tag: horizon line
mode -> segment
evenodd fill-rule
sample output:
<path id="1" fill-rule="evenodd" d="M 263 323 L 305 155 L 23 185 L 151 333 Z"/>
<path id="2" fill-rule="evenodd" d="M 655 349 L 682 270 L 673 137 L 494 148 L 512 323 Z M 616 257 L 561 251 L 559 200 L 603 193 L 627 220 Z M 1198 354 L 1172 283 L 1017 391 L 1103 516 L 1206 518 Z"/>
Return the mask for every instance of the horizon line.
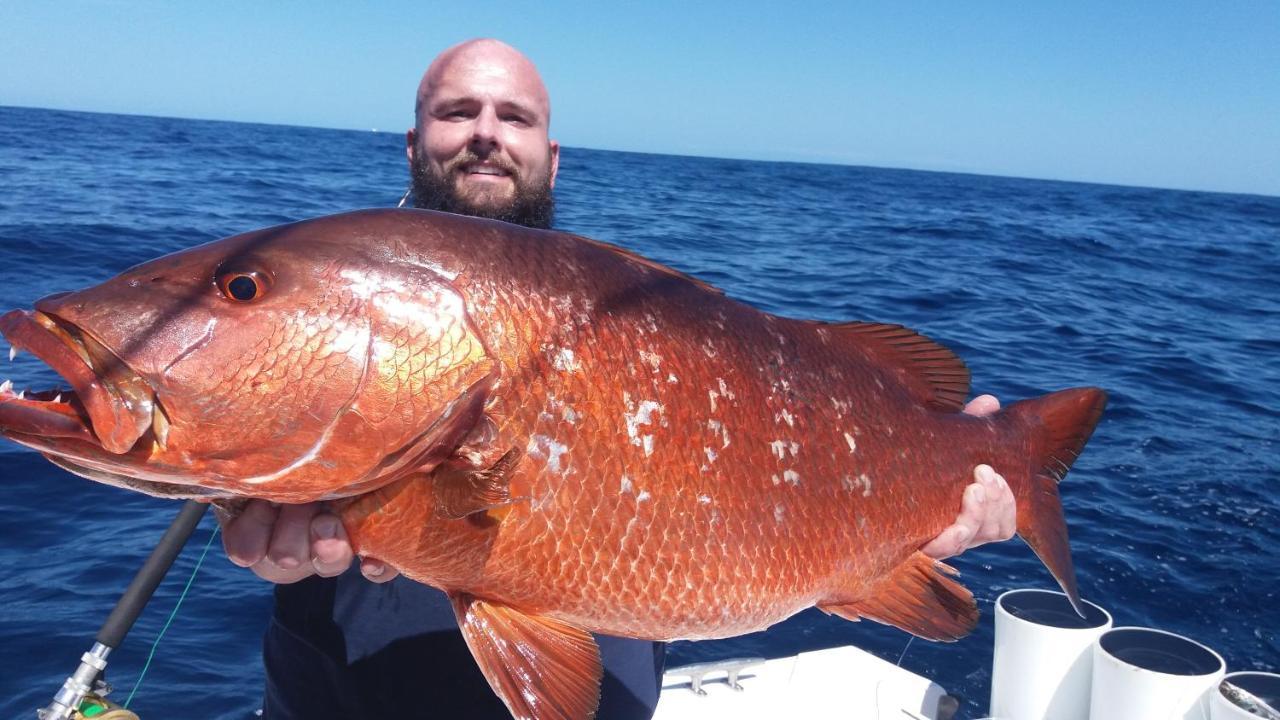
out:
<path id="1" fill-rule="evenodd" d="M 814 165 L 967 176 L 1041 182 L 1062 183 L 1131 189 L 1228 195 L 1269 199 L 1280 199 L 1280 193 L 1248 192 L 1195 188 L 1128 184 L 1120 182 L 997 174 L 975 170 L 945 170 L 921 167 L 870 165 L 830 160 L 801 160 L 674 153 L 658 151 L 592 147 L 569 145 L 564 147 L 600 152 L 610 152 L 675 157 L 800 165 Z M 368 128 L 335 127 L 251 120 L 238 120 L 170 115 L 160 115 L 142 112 L 132 113 L 30 105 L 13 105 L 0 103 L 0 108 L 93 114 L 217 123 L 225 123 L 339 132 L 372 133 L 380 134 L 404 132 Z"/>

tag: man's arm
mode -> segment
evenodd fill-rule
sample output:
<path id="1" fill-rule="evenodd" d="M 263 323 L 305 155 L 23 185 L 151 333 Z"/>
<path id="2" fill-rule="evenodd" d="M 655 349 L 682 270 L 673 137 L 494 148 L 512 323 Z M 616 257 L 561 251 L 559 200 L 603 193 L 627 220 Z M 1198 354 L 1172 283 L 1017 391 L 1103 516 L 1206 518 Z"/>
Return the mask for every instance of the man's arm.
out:
<path id="1" fill-rule="evenodd" d="M 327 577 L 338 575 L 347 569 L 355 557 L 339 518 L 326 510 L 322 502 L 299 505 L 277 505 L 254 499 L 235 517 L 219 512 L 225 551 L 233 563 L 250 569 L 261 578 L 276 583 L 293 583 L 315 574 Z M 934 559 L 945 559 L 985 543 L 1010 539 L 1016 530 L 1016 511 L 1013 494 L 1004 479 L 988 466 L 979 464 L 974 472 L 975 482 L 965 489 L 960 513 L 954 523 L 920 549 Z M 361 573 L 372 582 L 387 582 L 399 573 L 378 560 L 366 558 L 361 561 Z M 999 401 L 991 395 L 981 395 L 966 404 L 964 412 L 978 416 L 990 415 L 999 409 Z"/>

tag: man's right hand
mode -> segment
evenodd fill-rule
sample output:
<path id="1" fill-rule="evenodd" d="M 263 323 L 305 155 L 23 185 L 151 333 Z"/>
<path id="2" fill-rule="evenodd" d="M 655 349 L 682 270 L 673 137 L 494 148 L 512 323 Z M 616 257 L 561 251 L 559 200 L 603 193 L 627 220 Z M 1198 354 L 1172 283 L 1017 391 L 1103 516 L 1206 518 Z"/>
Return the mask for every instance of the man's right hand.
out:
<path id="1" fill-rule="evenodd" d="M 274 583 L 294 583 L 312 575 L 331 577 L 340 574 L 348 568 L 355 557 L 340 519 L 319 503 L 296 505 L 277 505 L 260 500 L 251 500 L 235 515 L 217 507 L 217 516 L 222 527 L 224 548 L 229 559 L 237 565 L 249 568 L 260 577 Z M 370 581 L 382 583 L 394 578 L 398 573 L 385 563 L 366 557 L 361 562 L 361 572 Z"/>

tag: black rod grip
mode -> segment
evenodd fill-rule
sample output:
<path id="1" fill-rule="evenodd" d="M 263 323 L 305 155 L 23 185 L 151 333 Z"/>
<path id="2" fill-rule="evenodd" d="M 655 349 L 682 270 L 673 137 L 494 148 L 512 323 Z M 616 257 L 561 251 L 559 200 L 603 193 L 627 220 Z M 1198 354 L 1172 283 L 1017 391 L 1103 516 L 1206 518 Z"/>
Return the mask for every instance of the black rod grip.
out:
<path id="1" fill-rule="evenodd" d="M 96 636 L 96 641 L 112 649 L 118 648 L 198 524 L 208 508 L 208 504 L 191 500 L 187 500 L 146 561 L 123 594 Z"/>

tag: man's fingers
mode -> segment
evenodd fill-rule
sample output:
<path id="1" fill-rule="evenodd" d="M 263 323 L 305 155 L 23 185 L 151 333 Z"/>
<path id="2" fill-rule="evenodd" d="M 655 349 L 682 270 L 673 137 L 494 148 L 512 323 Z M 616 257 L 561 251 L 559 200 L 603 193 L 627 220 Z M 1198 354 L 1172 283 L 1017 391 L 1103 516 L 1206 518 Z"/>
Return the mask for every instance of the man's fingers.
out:
<path id="1" fill-rule="evenodd" d="M 220 517 L 223 527 L 223 539 L 224 549 L 229 559 L 235 564 L 242 567 L 250 567 L 262 560 L 266 555 L 278 513 L 277 509 L 267 502 L 259 500 L 255 500 L 248 503 L 239 515 L 231 518 Z"/>
<path id="2" fill-rule="evenodd" d="M 331 513 L 322 512 L 312 518 L 310 527 L 311 547 L 311 561 L 316 573 L 324 577 L 332 577 L 340 574 L 350 566 L 354 556 L 343 526 L 339 518 Z"/>
<path id="3" fill-rule="evenodd" d="M 1000 405 L 999 400 L 994 396 L 989 394 L 985 394 L 976 397 L 967 403 L 963 410 L 965 413 L 976 416 L 983 416 L 992 414 L 996 412 L 1000 409 Z"/>
<path id="4" fill-rule="evenodd" d="M 372 558 L 363 558 L 360 565 L 361 573 L 367 580 L 377 583 L 384 583 L 394 578 L 399 574 L 396 570 L 382 561 Z"/>
<path id="5" fill-rule="evenodd" d="M 249 502 L 238 516 L 230 517 L 224 514 L 219 519 L 223 526 L 223 541 L 228 557 L 237 565 L 251 568 L 256 575 L 270 582 L 284 584 L 296 582 L 314 574 L 329 577 L 339 575 L 349 567 L 354 559 L 354 554 L 342 523 L 336 515 L 323 510 L 319 503 L 275 506 L 265 501 L 255 500 Z M 378 583 L 386 582 L 398 576 L 398 571 L 373 557 L 361 560 L 361 572 L 370 581 Z"/>
<path id="6" fill-rule="evenodd" d="M 922 547 L 921 551 L 932 558 L 940 560 L 960 554 L 967 548 L 981 529 L 986 501 L 986 490 L 983 485 L 975 483 L 966 487 L 963 495 L 961 511 L 954 523 L 945 529 L 934 539 Z"/>
<path id="7" fill-rule="evenodd" d="M 292 571 L 306 564 L 309 568 L 311 558 L 310 535 L 311 520 L 320 508 L 315 503 L 302 505 L 282 505 L 278 514 L 267 552 L 267 559 L 281 570 Z"/>
<path id="8" fill-rule="evenodd" d="M 983 487 L 986 500 L 984 504 L 981 526 L 968 547 L 973 547 L 990 542 L 1010 539 L 1016 531 L 1016 512 L 1015 499 L 1011 489 L 1003 478 L 988 465 L 980 465 L 975 468 L 974 476 L 977 485 Z"/>

